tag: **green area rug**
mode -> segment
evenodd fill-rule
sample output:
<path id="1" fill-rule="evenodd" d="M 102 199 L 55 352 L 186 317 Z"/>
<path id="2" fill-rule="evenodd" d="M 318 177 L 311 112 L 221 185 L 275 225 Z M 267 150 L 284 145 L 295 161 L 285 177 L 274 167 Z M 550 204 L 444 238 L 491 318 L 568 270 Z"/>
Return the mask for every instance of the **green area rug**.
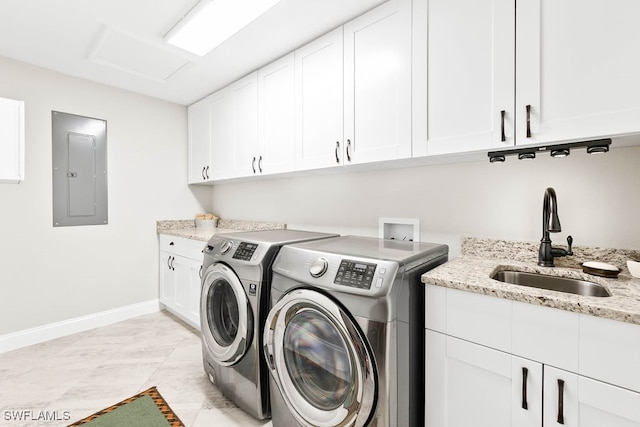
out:
<path id="1" fill-rule="evenodd" d="M 150 427 L 184 427 L 184 425 L 169 406 L 157 390 L 155 386 L 144 391 L 123 401 L 102 410 L 81 420 L 69 425 L 69 427 L 75 426 L 96 427 L 137 427 L 141 426 Z"/>

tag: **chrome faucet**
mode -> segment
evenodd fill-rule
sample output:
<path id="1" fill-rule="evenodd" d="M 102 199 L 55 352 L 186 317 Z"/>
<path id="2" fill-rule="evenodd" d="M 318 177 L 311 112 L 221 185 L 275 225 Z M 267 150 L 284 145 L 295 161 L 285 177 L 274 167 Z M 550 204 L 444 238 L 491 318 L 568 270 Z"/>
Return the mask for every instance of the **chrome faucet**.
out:
<path id="1" fill-rule="evenodd" d="M 557 211 L 557 200 L 554 188 L 547 188 L 544 195 L 543 206 L 543 225 L 542 229 L 543 233 L 539 249 L 539 256 L 538 265 L 548 267 L 554 267 L 554 257 L 560 257 L 573 255 L 572 248 L 573 239 L 570 235 L 567 238 L 568 249 L 556 248 L 552 247 L 552 243 L 549 232 L 561 232 L 561 226 Z"/>

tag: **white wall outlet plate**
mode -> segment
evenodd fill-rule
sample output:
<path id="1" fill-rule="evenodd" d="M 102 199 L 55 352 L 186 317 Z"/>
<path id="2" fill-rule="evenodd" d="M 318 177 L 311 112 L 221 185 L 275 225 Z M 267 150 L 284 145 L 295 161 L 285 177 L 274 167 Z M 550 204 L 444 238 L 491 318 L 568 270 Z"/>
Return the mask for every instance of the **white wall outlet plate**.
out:
<path id="1" fill-rule="evenodd" d="M 420 232 L 419 219 L 411 218 L 379 218 L 379 237 L 385 239 L 401 240 L 418 242 L 420 239 Z"/>

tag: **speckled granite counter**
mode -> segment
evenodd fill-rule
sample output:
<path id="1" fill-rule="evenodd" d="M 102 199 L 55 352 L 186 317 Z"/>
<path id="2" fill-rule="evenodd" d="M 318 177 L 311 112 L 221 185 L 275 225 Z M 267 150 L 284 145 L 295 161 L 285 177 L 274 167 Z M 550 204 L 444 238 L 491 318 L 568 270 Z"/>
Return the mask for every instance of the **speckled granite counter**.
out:
<path id="1" fill-rule="evenodd" d="M 250 231 L 286 228 L 286 224 L 280 223 L 258 222 L 220 219 L 216 228 L 209 229 L 207 228 L 196 228 L 193 220 L 173 220 L 157 221 L 157 233 L 170 235 L 197 240 L 208 241 L 214 234 L 229 233 L 243 231 Z"/>
<path id="2" fill-rule="evenodd" d="M 502 241 L 485 239 L 463 238 L 461 256 L 426 273 L 422 277 L 423 283 L 451 288 L 580 313 L 636 324 L 640 324 L 640 279 L 631 277 L 626 267 L 626 259 L 640 260 L 640 251 L 593 248 L 577 246 L 573 248 L 574 256 L 563 258 L 555 258 L 557 267 L 551 268 L 537 266 L 537 257 L 538 243 Z M 587 280 L 603 285 L 610 293 L 611 297 L 589 297 L 504 283 L 489 278 L 495 271 L 508 269 Z M 579 265 L 586 261 L 598 261 L 605 262 L 618 266 L 622 271 L 617 279 L 607 279 L 583 273 Z"/>

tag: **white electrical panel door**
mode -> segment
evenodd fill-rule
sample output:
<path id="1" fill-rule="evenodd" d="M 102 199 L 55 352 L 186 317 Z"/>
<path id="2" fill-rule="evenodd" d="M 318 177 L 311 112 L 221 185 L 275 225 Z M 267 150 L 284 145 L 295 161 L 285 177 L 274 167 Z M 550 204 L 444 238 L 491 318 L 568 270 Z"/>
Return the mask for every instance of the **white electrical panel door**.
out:
<path id="1" fill-rule="evenodd" d="M 4 98 L 0 98 L 0 183 L 18 183 L 24 180 L 25 131 L 24 118 L 24 102 Z"/>

